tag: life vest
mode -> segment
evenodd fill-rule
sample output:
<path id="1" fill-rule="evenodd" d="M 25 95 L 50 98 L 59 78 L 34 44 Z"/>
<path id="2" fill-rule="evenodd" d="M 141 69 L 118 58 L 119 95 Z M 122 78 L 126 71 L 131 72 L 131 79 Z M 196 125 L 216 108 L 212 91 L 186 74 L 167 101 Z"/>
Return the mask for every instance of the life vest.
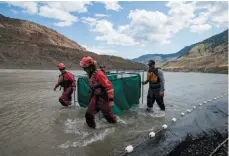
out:
<path id="1" fill-rule="evenodd" d="M 154 89 L 159 88 L 160 88 L 160 79 L 158 75 L 158 68 L 152 68 L 154 69 L 149 69 L 147 75 L 147 79 L 149 82 L 149 84 L 151 88 L 156 88 Z"/>
<path id="2" fill-rule="evenodd" d="M 60 80 L 61 78 L 61 82 L 59 83 L 61 87 L 65 88 L 64 89 L 64 90 L 68 88 L 69 87 L 73 87 L 74 76 L 70 73 L 68 72 L 66 72 L 64 73 L 60 75 L 59 76 Z"/>
<path id="3" fill-rule="evenodd" d="M 113 88 L 112 88 L 108 90 L 100 84 L 99 83 L 96 79 L 97 72 L 102 70 L 96 70 L 91 76 L 89 79 L 89 87 L 91 88 L 92 92 L 92 94 L 96 96 L 100 96 L 104 98 L 108 98 L 108 94 L 113 91 L 114 91 Z"/>

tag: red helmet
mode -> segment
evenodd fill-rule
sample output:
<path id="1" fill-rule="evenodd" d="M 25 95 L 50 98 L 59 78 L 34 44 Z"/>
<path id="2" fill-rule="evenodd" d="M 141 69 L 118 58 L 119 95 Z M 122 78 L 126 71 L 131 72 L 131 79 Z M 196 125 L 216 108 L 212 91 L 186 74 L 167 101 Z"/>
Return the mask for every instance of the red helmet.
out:
<path id="1" fill-rule="evenodd" d="M 59 68 L 57 69 L 64 69 L 65 67 L 66 66 L 62 63 L 59 63 L 57 67 Z"/>
<path id="2" fill-rule="evenodd" d="M 91 65 L 95 65 L 96 63 L 96 61 L 90 57 L 88 55 L 87 57 L 83 57 L 81 61 L 80 60 L 80 65 L 82 68 L 86 68 L 90 66 Z"/>

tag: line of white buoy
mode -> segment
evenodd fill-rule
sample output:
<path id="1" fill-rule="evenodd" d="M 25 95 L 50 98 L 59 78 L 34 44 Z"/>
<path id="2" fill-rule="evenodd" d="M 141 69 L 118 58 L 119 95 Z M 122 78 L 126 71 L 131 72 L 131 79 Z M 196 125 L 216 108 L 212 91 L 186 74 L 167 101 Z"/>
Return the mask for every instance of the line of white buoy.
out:
<path id="1" fill-rule="evenodd" d="M 151 138 L 153 138 L 157 135 L 156 134 L 160 132 L 161 130 L 169 128 L 168 127 L 168 125 L 164 124 L 163 126 L 162 124 L 162 129 L 158 130 L 160 131 L 154 132 L 153 131 L 149 133 L 149 137 L 145 140 L 138 144 L 134 147 L 132 145 L 128 145 L 125 149 L 125 152 L 119 156 L 126 154 L 124 153 L 131 153 L 134 149 L 136 147 L 147 140 Z M 191 108 L 193 109 L 187 109 L 186 112 L 187 114 L 193 112 L 191 111 L 195 109 L 199 106 L 203 106 L 201 105 L 209 103 L 213 100 L 216 100 L 228 95 L 226 92 L 225 94 L 224 94 L 220 96 L 218 96 L 212 99 L 208 99 L 210 100 L 205 101 L 202 103 L 199 102 L 199 104 L 195 106 L 195 105 Z M 178 120 L 176 118 L 172 118 L 172 122 L 174 123 Z M 181 117 L 185 116 L 185 114 L 183 111 L 181 114 Z"/>

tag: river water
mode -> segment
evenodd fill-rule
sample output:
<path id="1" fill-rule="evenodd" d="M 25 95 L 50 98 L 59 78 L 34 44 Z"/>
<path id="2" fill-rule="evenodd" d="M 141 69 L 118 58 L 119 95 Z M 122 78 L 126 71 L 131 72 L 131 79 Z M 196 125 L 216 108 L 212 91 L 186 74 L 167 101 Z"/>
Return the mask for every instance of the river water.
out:
<path id="1" fill-rule="evenodd" d="M 60 71 L 48 70 L 8 70 L 0 69 L 0 156 L 23 156 L 27 155 L 40 156 L 97 156 L 120 155 L 128 144 L 136 144 L 144 139 L 150 131 L 155 131 L 161 127 L 161 125 L 165 123 L 175 116 L 195 105 L 206 100 L 211 99 L 216 96 L 224 94 L 228 92 L 228 75 L 195 73 L 177 73 L 165 72 L 165 96 L 166 114 L 162 115 L 156 103 L 154 104 L 155 114 L 147 114 L 144 110 L 146 107 L 147 85 L 144 86 L 144 102 L 138 108 L 132 109 L 119 117 L 119 121 L 117 125 L 112 125 L 103 120 L 99 120 L 98 115 L 96 118 L 98 129 L 94 130 L 87 127 L 84 116 L 86 109 L 80 108 L 77 104 L 65 109 L 59 104 L 58 99 L 62 91 L 52 91 Z M 84 71 L 70 71 L 76 75 L 81 74 Z"/>

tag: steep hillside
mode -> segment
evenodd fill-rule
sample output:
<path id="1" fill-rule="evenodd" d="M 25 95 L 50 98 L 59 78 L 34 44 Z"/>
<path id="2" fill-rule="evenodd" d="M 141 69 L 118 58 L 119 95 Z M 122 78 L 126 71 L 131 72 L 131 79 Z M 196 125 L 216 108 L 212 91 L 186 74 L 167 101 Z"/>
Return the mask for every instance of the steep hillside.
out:
<path id="1" fill-rule="evenodd" d="M 0 42 L 14 42 L 21 41 L 33 43 L 57 45 L 58 46 L 62 46 L 76 49 L 85 50 L 85 49 L 75 42 L 71 40 L 70 40 L 62 35 L 51 29 L 49 29 L 41 25 L 31 22 L 23 20 L 9 18 L 4 16 L 0 14 L 0 31 L 1 35 Z"/>
<path id="2" fill-rule="evenodd" d="M 224 73 L 228 73 L 228 30 L 225 31 L 219 34 L 213 36 L 197 44 L 193 47 L 187 52 L 182 54 L 180 57 L 175 60 L 166 62 L 162 67 L 164 70 L 173 71 L 190 71 L 205 72 Z"/>
<path id="3" fill-rule="evenodd" d="M 69 68 L 74 69 L 79 69 L 79 63 L 80 59 L 84 56 L 91 56 L 96 59 L 98 63 L 106 66 L 110 69 L 141 69 L 145 68 L 145 65 L 128 60 L 118 57 L 113 56 L 99 55 L 88 51 L 77 43 L 65 37 L 57 32 L 53 30 L 38 24 L 31 22 L 23 20 L 15 19 L 6 17 L 0 14 L 0 68 L 17 68 L 40 69 L 56 69 L 56 64 L 59 62 L 64 62 Z"/>

